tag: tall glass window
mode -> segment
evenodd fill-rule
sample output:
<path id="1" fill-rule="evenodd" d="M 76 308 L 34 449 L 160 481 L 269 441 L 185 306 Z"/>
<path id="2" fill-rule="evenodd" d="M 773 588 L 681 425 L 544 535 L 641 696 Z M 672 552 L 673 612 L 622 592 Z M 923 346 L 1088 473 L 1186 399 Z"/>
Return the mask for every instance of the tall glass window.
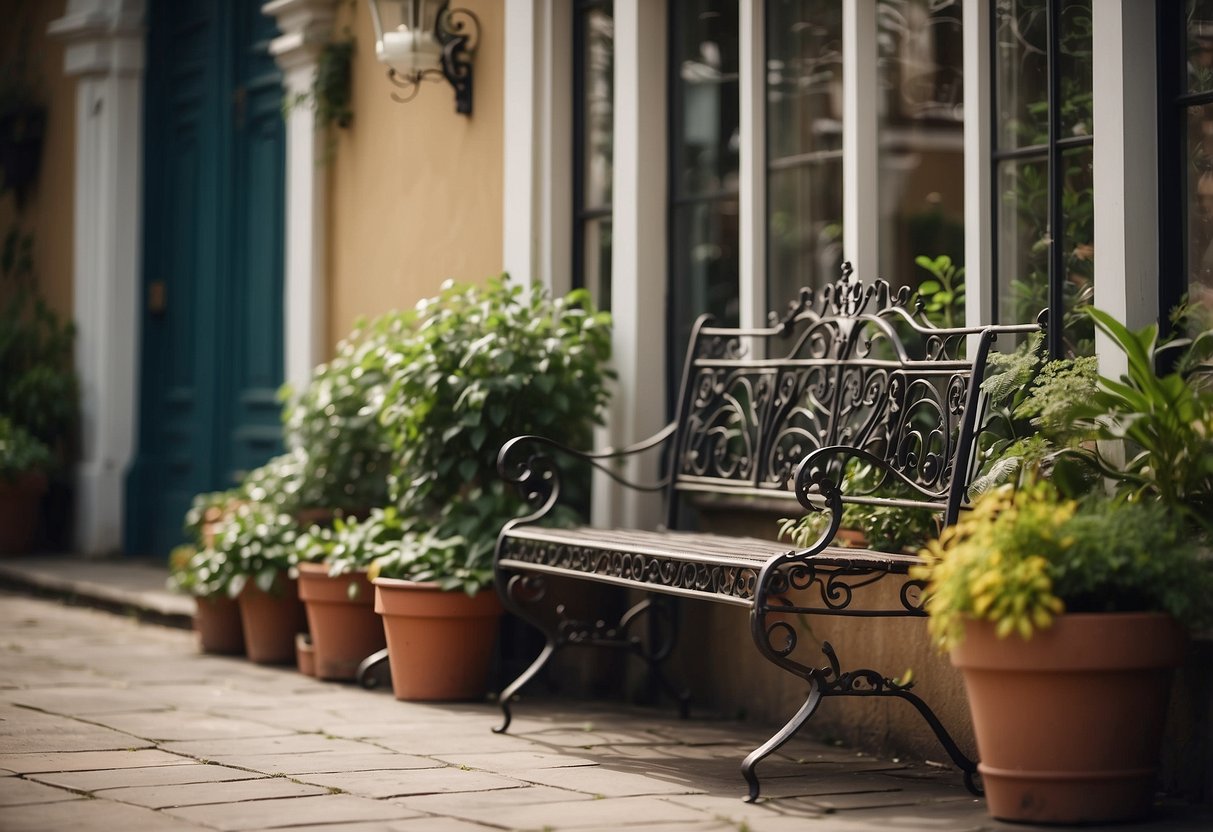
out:
<path id="1" fill-rule="evenodd" d="M 803 286 L 819 286 L 837 278 L 842 257 L 843 169 L 842 129 L 843 87 L 842 44 L 842 5 L 840 0 L 768 0 L 766 7 L 766 61 L 768 201 L 767 212 L 768 309 L 780 309 Z"/>
<path id="2" fill-rule="evenodd" d="M 574 207 L 573 272 L 575 284 L 589 289 L 599 307 L 608 311 L 611 306 L 613 143 L 614 41 L 613 0 L 579 0 L 575 13 L 574 50 Z"/>
<path id="3" fill-rule="evenodd" d="M 994 182 L 996 194 L 996 318 L 1005 324 L 1031 321 L 1043 307 L 1050 309 L 1049 347 L 1053 356 L 1093 353 L 1093 328 L 1079 310 L 1093 300 L 1094 261 L 1091 0 L 996 0 L 994 34 Z"/>
<path id="4" fill-rule="evenodd" d="M 1163 185 L 1162 216 L 1178 216 L 1178 221 L 1162 222 L 1159 230 L 1162 259 L 1160 299 L 1164 314 L 1187 299 L 1189 314 L 1185 323 L 1194 333 L 1213 328 L 1213 0 L 1189 0 L 1159 7 L 1159 24 L 1164 39 L 1160 54 L 1160 75 L 1170 109 L 1163 110 L 1160 179 Z"/>
<path id="5" fill-rule="evenodd" d="M 963 285 L 964 226 L 963 27 L 961 0 L 881 0 L 878 7 L 879 148 L 880 276 L 892 283 L 918 288 L 928 313 L 939 326 L 961 325 L 965 319 Z"/>
<path id="6" fill-rule="evenodd" d="M 738 39 L 739 9 L 737 0 L 688 0 L 671 4 L 670 101 L 671 192 L 670 295 L 672 322 L 669 333 L 670 355 L 680 363 L 693 320 L 705 311 L 714 314 L 721 325 L 737 325 L 739 317 L 739 128 Z M 675 362 L 672 377 L 677 378 L 680 364 Z"/>

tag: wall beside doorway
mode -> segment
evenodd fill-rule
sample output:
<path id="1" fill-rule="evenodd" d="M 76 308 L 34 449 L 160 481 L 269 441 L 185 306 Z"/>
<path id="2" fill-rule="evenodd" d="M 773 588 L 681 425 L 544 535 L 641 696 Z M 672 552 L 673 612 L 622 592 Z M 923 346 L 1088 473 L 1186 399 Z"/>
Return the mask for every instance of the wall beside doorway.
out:
<path id="1" fill-rule="evenodd" d="M 390 98 L 395 89 L 374 54 L 374 35 L 366 2 L 342 4 L 334 35 L 352 34 L 356 41 L 353 75 L 353 124 L 337 132 L 335 152 L 328 166 L 329 186 L 328 341 L 331 346 L 347 334 L 359 316 L 375 316 L 390 309 L 411 307 L 417 300 L 434 294 L 443 280 L 480 281 L 502 269 L 503 95 L 505 5 L 497 0 L 469 0 L 461 4 L 479 16 L 482 37 L 474 59 L 473 114 L 469 117 L 456 114 L 452 87 L 444 81 L 427 81 L 415 99 L 400 104 Z"/>

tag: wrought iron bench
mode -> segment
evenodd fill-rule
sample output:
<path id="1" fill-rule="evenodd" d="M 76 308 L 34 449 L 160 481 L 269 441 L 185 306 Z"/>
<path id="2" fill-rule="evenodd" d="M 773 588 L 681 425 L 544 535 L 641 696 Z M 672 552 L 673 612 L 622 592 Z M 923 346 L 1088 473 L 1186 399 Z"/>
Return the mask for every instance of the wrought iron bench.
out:
<path id="1" fill-rule="evenodd" d="M 999 334 L 1035 332 L 1037 326 L 938 329 L 917 310 L 907 309 L 908 289 L 893 292 L 883 280 L 864 287 L 845 264 L 841 280 L 818 291 L 803 290 L 782 319 L 772 312 L 769 329 L 717 328 L 706 315 L 693 327 L 674 420 L 651 439 L 619 452 L 581 453 L 539 436 L 518 436 L 501 448 L 498 468 L 536 510 L 504 525 L 495 558 L 495 586 L 508 609 L 543 630 L 547 643 L 539 656 L 500 696 L 505 731 L 511 722 L 511 700 L 561 648 L 572 645 L 623 646 L 655 666 L 670 652 L 671 643 L 652 644 L 632 627 L 644 612 L 668 611 L 660 596 L 697 598 L 749 608 L 751 635 L 762 656 L 808 683 L 809 692 L 798 713 L 741 764 L 752 802 L 760 792 L 755 766 L 796 734 L 826 696 L 889 696 L 909 701 L 923 716 L 976 794 L 976 765 L 958 747 L 929 706 L 905 684 L 868 669 L 842 671 L 832 645 L 822 644 L 828 662 L 818 667 L 796 657 L 797 632 L 788 619 L 792 615 L 920 616 L 921 584 L 906 575 L 917 555 L 832 546 L 846 502 L 924 508 L 937 512 L 944 524 L 957 520 L 976 464 L 976 437 L 984 404 L 981 383 L 988 353 Z M 561 474 L 555 456 L 569 455 L 601 469 L 624 484 L 661 493 L 665 499 L 666 527 L 654 531 L 543 525 L 561 495 Z M 799 551 L 784 543 L 682 530 L 686 498 L 703 493 L 795 499 L 805 512 L 829 512 L 828 526 L 813 545 Z M 573 577 L 650 592 L 616 624 L 567 617 L 560 598 L 552 598 L 549 576 Z M 646 486 L 624 481 L 610 463 L 621 456 L 661 448 L 668 454 L 664 481 Z M 842 472 L 856 459 L 878 471 L 879 485 L 862 493 L 843 493 Z M 895 603 L 874 587 L 896 580 Z"/>

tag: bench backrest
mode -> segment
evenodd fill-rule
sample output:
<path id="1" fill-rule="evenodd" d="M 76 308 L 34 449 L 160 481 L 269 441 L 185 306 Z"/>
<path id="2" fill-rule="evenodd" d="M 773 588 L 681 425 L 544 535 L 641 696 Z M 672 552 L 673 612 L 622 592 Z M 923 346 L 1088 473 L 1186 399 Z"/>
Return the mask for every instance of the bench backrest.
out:
<path id="1" fill-rule="evenodd" d="M 936 328 L 917 310 L 907 308 L 909 289 L 892 290 L 884 280 L 865 285 L 850 278 L 849 263 L 841 280 L 818 290 L 804 289 L 782 318 L 773 313 L 770 327 L 752 330 L 714 327 L 709 316 L 698 319 L 692 332 L 678 402 L 667 523 L 677 528 L 680 498 L 688 492 L 794 497 L 788 486 L 800 461 L 815 449 L 838 446 L 861 449 L 883 461 L 896 475 L 897 499 L 944 510 L 946 523 L 954 520 L 970 476 L 974 412 L 981 407 L 978 389 L 993 328 Z M 859 496 L 861 502 L 882 502 L 882 497 Z"/>

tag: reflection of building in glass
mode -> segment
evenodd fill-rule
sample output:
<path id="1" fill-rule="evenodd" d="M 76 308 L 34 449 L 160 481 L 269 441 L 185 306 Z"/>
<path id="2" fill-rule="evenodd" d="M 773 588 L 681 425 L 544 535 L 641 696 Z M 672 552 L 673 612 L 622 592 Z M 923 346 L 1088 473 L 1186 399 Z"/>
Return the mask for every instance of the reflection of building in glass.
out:
<path id="1" fill-rule="evenodd" d="M 1213 2 L 1188 2 L 1186 72 L 1188 94 L 1184 103 L 1187 149 L 1186 201 L 1188 217 L 1185 253 L 1187 265 L 1187 296 L 1196 311 L 1191 326 L 1207 326 L 1213 318 Z"/>

